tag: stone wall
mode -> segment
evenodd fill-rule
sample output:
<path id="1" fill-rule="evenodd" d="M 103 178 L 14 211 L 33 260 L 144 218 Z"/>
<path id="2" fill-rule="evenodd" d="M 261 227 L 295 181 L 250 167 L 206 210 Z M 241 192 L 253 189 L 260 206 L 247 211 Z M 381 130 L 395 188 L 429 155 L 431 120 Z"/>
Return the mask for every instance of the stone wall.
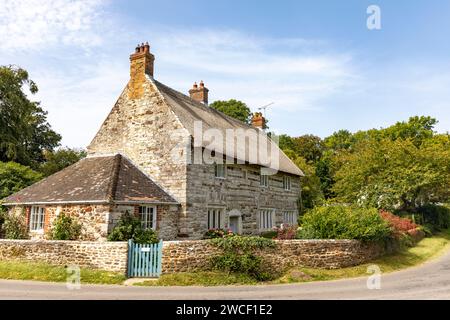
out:
<path id="1" fill-rule="evenodd" d="M 383 247 L 375 244 L 364 244 L 356 240 L 278 240 L 275 248 L 264 249 L 263 251 L 256 251 L 257 255 L 261 256 L 270 268 L 281 271 L 291 267 L 299 266 L 332 269 L 352 266 L 364 263 L 380 256 L 384 253 Z M 212 245 L 206 240 L 195 240 L 193 241 L 172 241 L 164 242 L 163 251 L 163 273 L 184 272 L 189 272 L 207 269 L 211 257 L 220 253 L 222 250 Z"/>
<path id="2" fill-rule="evenodd" d="M 93 268 L 122 273 L 126 274 L 127 266 L 127 260 L 128 244 L 125 242 L 98 242 L 76 241 L 59 241 L 37 240 L 6 240 L 0 239 L 0 260 L 40 261 L 56 265 L 77 265 L 81 267 Z"/>

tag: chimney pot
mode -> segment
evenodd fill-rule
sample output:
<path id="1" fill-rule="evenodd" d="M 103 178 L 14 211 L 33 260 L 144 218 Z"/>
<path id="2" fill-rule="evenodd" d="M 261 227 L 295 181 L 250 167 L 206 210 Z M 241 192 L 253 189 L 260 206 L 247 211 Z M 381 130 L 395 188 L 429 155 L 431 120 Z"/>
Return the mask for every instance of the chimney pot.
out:
<path id="1" fill-rule="evenodd" d="M 204 82 L 202 81 L 200 81 L 200 88 L 195 81 L 193 87 L 189 92 L 191 99 L 202 103 L 206 105 L 208 105 L 208 94 L 209 90 L 204 86 Z"/>
<path id="2" fill-rule="evenodd" d="M 266 121 L 261 112 L 255 112 L 252 117 L 251 122 L 253 127 L 263 130 L 266 128 Z"/>
<path id="3" fill-rule="evenodd" d="M 136 99 L 142 95 L 135 93 L 139 91 L 138 88 L 142 88 L 142 82 L 145 81 L 145 76 L 146 74 L 153 77 L 154 73 L 154 61 L 155 57 L 150 51 L 150 46 L 147 41 L 146 44 L 142 43 L 135 48 L 135 52 L 130 55 L 130 75 L 131 79 L 130 86 L 132 91 L 131 96 Z"/>

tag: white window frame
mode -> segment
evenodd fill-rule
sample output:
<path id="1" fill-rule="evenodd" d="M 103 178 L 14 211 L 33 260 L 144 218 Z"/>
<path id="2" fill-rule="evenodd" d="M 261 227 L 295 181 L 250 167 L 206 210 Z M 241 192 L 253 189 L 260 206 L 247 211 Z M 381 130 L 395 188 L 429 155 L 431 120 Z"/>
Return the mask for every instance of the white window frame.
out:
<path id="1" fill-rule="evenodd" d="M 226 164 L 215 163 L 214 166 L 214 170 L 215 178 L 221 179 L 225 179 L 226 178 L 226 174 L 227 168 Z M 222 168 L 220 171 L 219 168 Z"/>
<path id="2" fill-rule="evenodd" d="M 298 215 L 295 210 L 287 210 L 283 211 L 283 223 L 290 225 L 297 225 L 297 223 Z"/>
<path id="3" fill-rule="evenodd" d="M 157 218 L 157 206 L 141 205 L 138 210 L 140 221 L 141 219 L 141 224 L 144 229 L 149 229 L 156 230 Z"/>
<path id="4" fill-rule="evenodd" d="M 260 186 L 266 188 L 270 187 L 269 186 L 269 175 L 260 174 Z"/>
<path id="5" fill-rule="evenodd" d="M 287 191 L 290 191 L 291 189 L 291 177 L 289 176 L 283 176 L 283 189 Z"/>
<path id="6" fill-rule="evenodd" d="M 44 230 L 45 218 L 45 207 L 33 206 L 32 206 L 30 210 L 30 214 L 29 227 L 30 231 L 32 231 L 39 232 Z"/>
<path id="7" fill-rule="evenodd" d="M 259 230 L 262 231 L 272 230 L 276 225 L 275 217 L 275 210 L 273 209 L 260 209 L 258 213 L 258 220 Z"/>
<path id="8" fill-rule="evenodd" d="M 224 208 L 216 207 L 209 207 L 207 210 L 207 228 L 208 230 L 217 229 L 223 229 L 224 227 L 225 215 L 225 210 Z"/>

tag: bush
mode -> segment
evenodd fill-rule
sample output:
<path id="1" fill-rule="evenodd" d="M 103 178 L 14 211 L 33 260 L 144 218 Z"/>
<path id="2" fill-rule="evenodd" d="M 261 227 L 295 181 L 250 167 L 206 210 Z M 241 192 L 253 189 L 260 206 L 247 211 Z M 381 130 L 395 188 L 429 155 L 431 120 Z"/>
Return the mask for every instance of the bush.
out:
<path id="1" fill-rule="evenodd" d="M 136 243 L 143 244 L 150 244 L 158 242 L 158 237 L 155 231 L 151 229 L 143 229 L 141 222 L 138 218 L 131 214 L 127 210 L 121 217 L 119 221 L 112 231 L 108 237 L 108 241 L 127 241 L 131 239 Z"/>
<path id="2" fill-rule="evenodd" d="M 267 239 L 274 239 L 276 238 L 278 233 L 276 232 L 278 231 L 273 230 L 272 231 L 268 231 L 261 233 L 261 235 L 260 236 Z"/>
<path id="3" fill-rule="evenodd" d="M 379 214 L 377 209 L 372 208 L 368 209 L 339 205 L 331 206 L 318 207 L 305 214 L 302 218 L 301 230 L 296 236 L 303 238 L 307 235 L 313 238 L 320 239 L 356 239 L 364 241 L 382 241 L 388 238 L 391 233 L 388 223 L 383 220 Z"/>
<path id="4" fill-rule="evenodd" d="M 233 235 L 233 233 L 231 230 L 219 229 L 210 229 L 204 234 L 203 238 L 206 239 L 222 238 L 226 236 Z"/>
<path id="5" fill-rule="evenodd" d="M 223 253 L 222 254 L 211 258 L 211 263 L 213 268 L 231 273 L 240 273 L 245 274 L 257 280 L 262 281 L 272 279 L 274 275 L 273 271 L 268 269 L 263 263 L 262 258 L 254 254 L 255 250 L 274 247 L 276 245 L 272 240 L 260 237 L 248 237 L 236 235 L 232 235 L 221 238 L 215 238 L 210 240 L 212 244 L 222 249 Z"/>
<path id="6" fill-rule="evenodd" d="M 380 213 L 381 217 L 386 221 L 387 221 L 395 233 L 406 233 L 410 230 L 417 229 L 418 225 L 414 223 L 409 219 L 407 218 L 403 218 L 393 214 L 387 211 L 381 210 Z"/>
<path id="7" fill-rule="evenodd" d="M 429 204 L 418 208 L 417 211 L 422 217 L 424 224 L 430 227 L 432 231 L 436 232 L 440 231 L 444 229 L 450 228 L 450 208 L 444 206 L 438 205 L 433 205 Z"/>
<path id="8" fill-rule="evenodd" d="M 65 212 L 61 212 L 58 216 L 51 231 L 50 239 L 55 240 L 76 240 L 80 237 L 81 231 L 81 226 L 74 218 L 70 216 L 65 214 Z"/>
<path id="9" fill-rule="evenodd" d="M 38 181 L 42 178 L 41 174 L 34 171 L 28 167 L 19 164 L 14 162 L 0 162 L 0 200 Z"/>
<path id="10" fill-rule="evenodd" d="M 295 239 L 297 231 L 297 227 L 295 226 L 287 225 L 283 225 L 279 228 L 276 228 L 276 233 L 277 231 L 276 238 L 278 240 L 288 240 Z"/>
<path id="11" fill-rule="evenodd" d="M 3 219 L 2 217 L 3 222 L 1 226 L 1 233 L 5 238 L 10 239 L 28 239 L 28 229 L 25 222 L 26 220 L 24 217 L 25 213 L 24 209 L 21 215 L 8 214 L 5 212 L 2 213 Z"/>

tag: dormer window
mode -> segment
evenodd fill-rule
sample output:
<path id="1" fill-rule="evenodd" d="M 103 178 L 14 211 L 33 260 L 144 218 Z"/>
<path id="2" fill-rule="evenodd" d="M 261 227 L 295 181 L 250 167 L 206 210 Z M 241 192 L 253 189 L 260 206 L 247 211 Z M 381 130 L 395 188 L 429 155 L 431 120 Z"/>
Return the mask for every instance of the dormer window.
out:
<path id="1" fill-rule="evenodd" d="M 263 187 L 269 187 L 269 176 L 264 174 L 261 174 L 260 177 L 260 186 Z"/>

